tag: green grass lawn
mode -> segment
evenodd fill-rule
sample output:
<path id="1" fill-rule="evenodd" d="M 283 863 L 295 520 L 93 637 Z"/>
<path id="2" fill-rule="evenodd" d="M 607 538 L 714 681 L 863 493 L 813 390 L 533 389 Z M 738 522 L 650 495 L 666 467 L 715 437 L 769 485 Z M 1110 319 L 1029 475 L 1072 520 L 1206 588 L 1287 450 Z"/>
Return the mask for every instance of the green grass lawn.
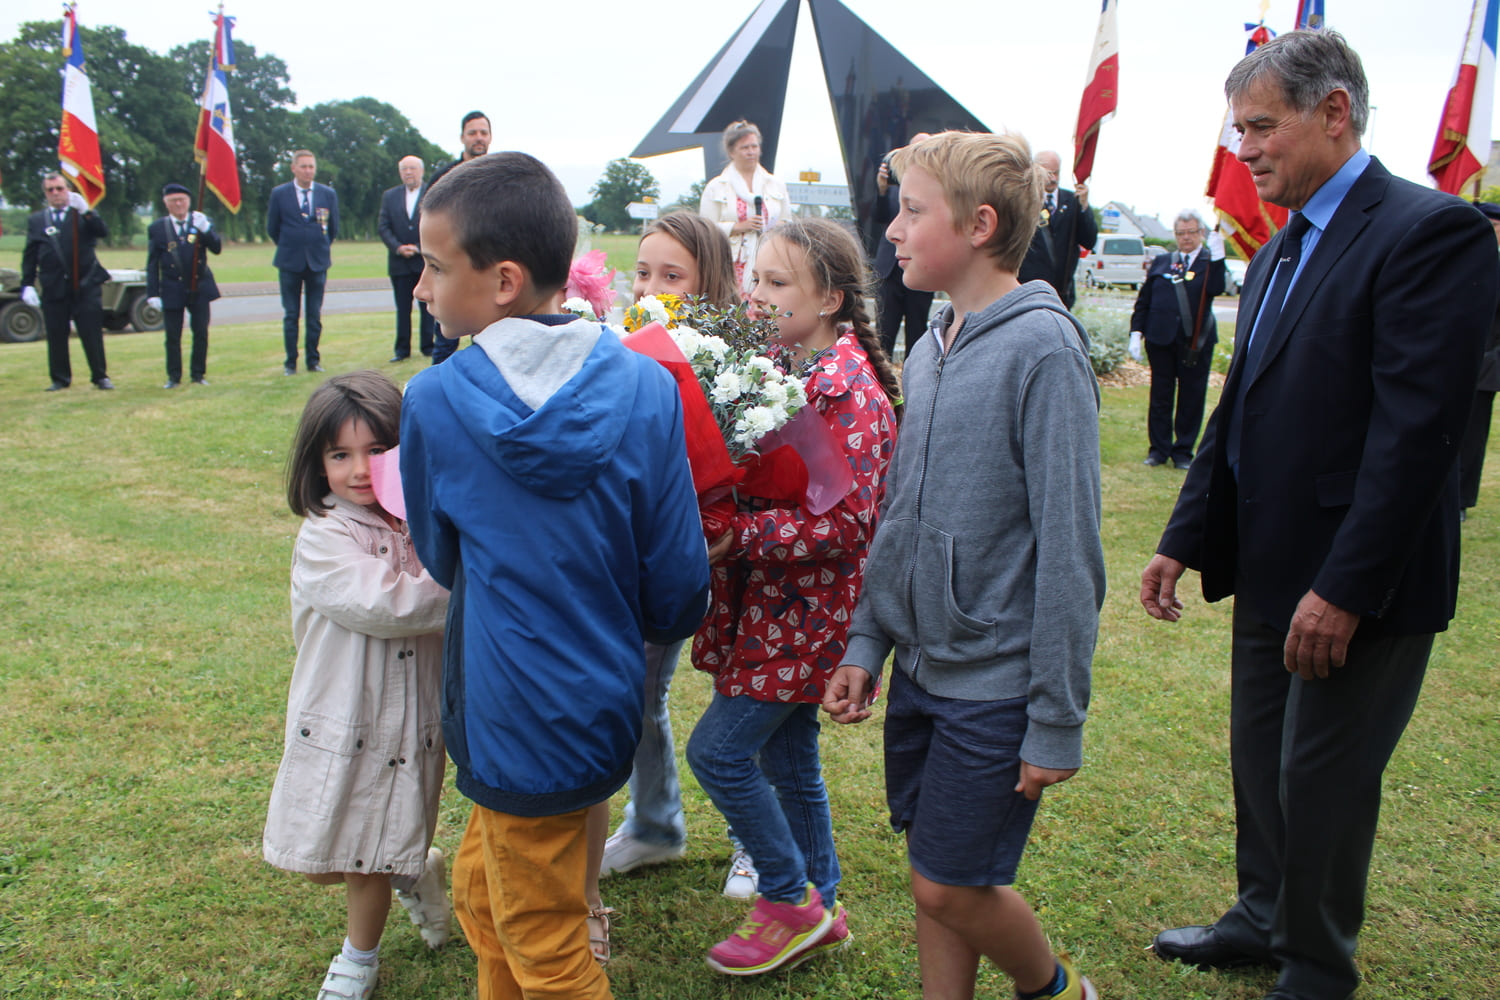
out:
<path id="1" fill-rule="evenodd" d="M 277 270 L 271 265 L 275 245 L 263 243 L 228 243 L 220 255 L 209 258 L 218 283 L 273 282 L 278 280 Z M 329 273 L 332 279 L 367 278 L 382 278 L 387 275 L 387 248 L 379 241 L 336 241 L 332 249 L 333 266 Z M 606 250 L 610 266 L 628 273 L 633 273 L 638 236 L 605 234 L 591 237 L 593 247 Z M 101 262 L 110 269 L 145 268 L 146 246 L 143 236 L 130 248 L 106 247 L 97 251 Z M 0 265 L 20 269 L 20 260 L 24 245 L 24 235 L 8 234 L 0 238 Z"/>
<path id="2" fill-rule="evenodd" d="M 343 935 L 343 897 L 260 861 L 260 827 L 279 756 L 292 649 L 287 598 L 289 553 L 298 524 L 282 500 L 281 471 L 293 425 L 315 377 L 282 377 L 279 324 L 216 329 L 209 357 L 210 386 L 164 391 L 160 337 L 124 334 L 106 339 L 115 393 L 87 388 L 45 395 L 45 345 L 0 345 L 0 504 L 10 511 L 0 537 L 17 570 L 0 597 L 8 641 L 0 646 L 0 735 L 18 754 L 0 785 L 0 998 L 309 998 Z M 1227 765 L 1228 609 L 1188 596 L 1186 618 L 1175 627 L 1148 621 L 1137 605 L 1138 578 L 1174 496 L 1181 474 L 1143 467 L 1146 389 L 1106 389 L 1101 424 L 1110 594 L 1104 609 L 1083 772 L 1047 794 L 1017 886 L 1034 902 L 1056 947 L 1070 951 L 1106 998 L 1256 1000 L 1271 986 L 1268 972 L 1202 973 L 1158 962 L 1143 951 L 1158 928 L 1212 918 L 1233 900 L 1231 791 Z M 1466 526 L 1460 618 L 1437 643 L 1421 705 L 1390 769 L 1360 960 L 1367 979 L 1360 1000 L 1500 996 L 1500 868 L 1495 651 L 1500 644 L 1500 457 L 1493 446 L 1481 506 Z M 823 746 L 855 943 L 844 956 L 741 982 L 712 974 L 701 957 L 743 912 L 719 895 L 728 851 L 721 820 L 683 766 L 691 841 L 682 863 L 605 880 L 605 900 L 619 910 L 610 975 L 619 998 L 918 998 L 919 987 L 902 845 L 885 822 L 878 718 L 857 728 L 825 727 Z M 387 1000 L 472 997 L 475 960 L 460 938 L 431 954 L 396 907 L 384 943 L 380 993 Z M 386 317 L 328 316 L 322 350 L 331 372 L 373 366 L 405 379 L 415 367 L 388 364 Z M 679 749 L 710 694 L 709 679 L 683 667 L 672 692 Z M 449 787 L 436 839 L 451 855 L 463 829 L 468 803 Z M 1010 997 L 1002 977 L 987 972 L 980 997 Z"/>

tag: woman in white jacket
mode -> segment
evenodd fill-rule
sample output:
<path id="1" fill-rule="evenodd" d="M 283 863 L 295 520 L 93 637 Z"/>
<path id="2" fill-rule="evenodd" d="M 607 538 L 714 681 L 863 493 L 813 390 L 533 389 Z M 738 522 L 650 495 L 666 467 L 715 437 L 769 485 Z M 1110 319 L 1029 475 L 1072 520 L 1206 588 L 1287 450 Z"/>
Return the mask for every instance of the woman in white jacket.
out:
<path id="1" fill-rule="evenodd" d="M 706 183 L 700 204 L 700 214 L 717 225 L 730 238 L 735 274 L 744 298 L 752 288 L 751 273 L 762 232 L 789 211 L 790 203 L 785 185 L 760 166 L 761 132 L 753 123 L 741 120 L 730 124 L 723 134 L 723 143 L 729 162 L 721 174 Z"/>

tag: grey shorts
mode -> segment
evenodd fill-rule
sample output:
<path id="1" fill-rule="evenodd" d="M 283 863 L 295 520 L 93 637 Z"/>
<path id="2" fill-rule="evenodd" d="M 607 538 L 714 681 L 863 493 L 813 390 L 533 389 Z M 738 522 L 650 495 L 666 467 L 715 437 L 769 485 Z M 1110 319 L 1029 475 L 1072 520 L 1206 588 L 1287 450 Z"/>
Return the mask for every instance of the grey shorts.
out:
<path id="1" fill-rule="evenodd" d="M 1019 781 L 1021 745 L 1029 722 L 1025 697 L 1001 701 L 970 701 L 938 697 L 925 692 L 899 668 L 893 667 L 885 717 L 885 761 L 887 796 L 893 828 L 906 833 L 910 866 L 918 873 L 938 884 L 961 886 L 1012 885 L 1038 804 L 1013 789 Z"/>

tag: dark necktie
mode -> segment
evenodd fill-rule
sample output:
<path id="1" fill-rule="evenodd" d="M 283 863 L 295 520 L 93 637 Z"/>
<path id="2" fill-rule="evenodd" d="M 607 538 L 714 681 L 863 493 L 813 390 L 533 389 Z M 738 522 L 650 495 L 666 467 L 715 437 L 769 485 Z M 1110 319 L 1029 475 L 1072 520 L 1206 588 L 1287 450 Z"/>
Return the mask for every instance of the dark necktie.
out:
<path id="1" fill-rule="evenodd" d="M 179 221 L 177 224 L 177 234 L 180 241 L 186 238 L 186 221 Z"/>
<path id="2" fill-rule="evenodd" d="M 1286 227 L 1271 287 L 1240 362 L 1241 369 L 1232 408 L 1226 451 L 1226 456 L 1237 477 L 1244 401 L 1247 389 L 1257 371 L 1267 345 L 1272 339 L 1302 255 L 1302 239 L 1311 225 L 1303 214 L 1295 213 Z"/>
<path id="3" fill-rule="evenodd" d="M 302 214 L 305 218 L 311 216 L 310 195 L 309 191 L 301 191 L 301 210 Z"/>
<path id="4" fill-rule="evenodd" d="M 54 210 L 53 215 L 53 221 L 54 225 L 61 225 L 64 213 L 63 210 Z"/>
<path id="5" fill-rule="evenodd" d="M 1055 209 L 1054 195 L 1049 192 L 1046 196 L 1046 208 L 1049 214 L 1053 213 Z"/>

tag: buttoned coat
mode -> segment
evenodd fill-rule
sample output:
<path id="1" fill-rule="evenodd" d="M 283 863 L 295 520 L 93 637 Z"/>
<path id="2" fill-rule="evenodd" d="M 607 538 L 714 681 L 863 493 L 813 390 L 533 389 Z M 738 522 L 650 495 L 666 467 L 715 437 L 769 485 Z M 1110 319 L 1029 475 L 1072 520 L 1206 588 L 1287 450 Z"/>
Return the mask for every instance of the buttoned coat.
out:
<path id="1" fill-rule="evenodd" d="M 262 848 L 266 860 L 279 868 L 306 873 L 346 872 L 414 876 L 422 872 L 435 827 L 446 759 L 440 717 L 442 631 L 449 595 L 421 566 L 405 527 L 392 528 L 370 510 L 330 494 L 327 515 L 306 517 L 295 542 L 291 575 L 292 625 L 297 654 L 288 700 L 284 754 L 271 795 Z"/>
<path id="2" fill-rule="evenodd" d="M 221 253 L 221 238 L 215 229 L 189 230 L 190 239 L 179 238 L 174 219 L 164 217 L 154 221 L 148 228 L 147 295 L 161 297 L 163 309 L 178 309 L 219 299 L 220 293 L 207 260 L 207 253 Z M 193 279 L 193 259 L 197 256 L 196 291 L 190 295 Z"/>
<path id="3" fill-rule="evenodd" d="M 330 245 L 339 235 L 339 211 L 337 194 L 331 187 L 315 182 L 312 187 L 310 216 L 303 217 L 301 209 L 300 196 L 294 181 L 274 187 L 268 200 L 267 219 L 267 234 L 276 245 L 273 263 L 277 269 L 296 272 L 328 270 L 331 265 Z M 318 210 L 327 210 L 326 227 L 318 221 Z"/>

